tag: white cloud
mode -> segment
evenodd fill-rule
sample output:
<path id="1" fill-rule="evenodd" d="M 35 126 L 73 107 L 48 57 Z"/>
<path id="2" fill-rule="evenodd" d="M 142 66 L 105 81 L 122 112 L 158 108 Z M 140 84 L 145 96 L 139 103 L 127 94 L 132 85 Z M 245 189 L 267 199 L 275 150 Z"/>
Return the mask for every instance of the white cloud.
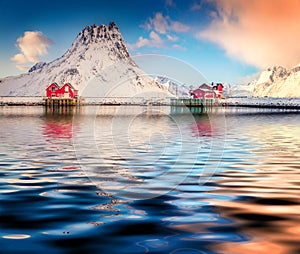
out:
<path id="1" fill-rule="evenodd" d="M 179 37 L 174 34 L 183 33 L 189 31 L 190 27 L 178 21 L 174 21 L 168 16 L 164 16 L 161 12 L 157 12 L 153 18 L 149 18 L 146 23 L 141 26 L 143 28 L 150 31 L 149 38 L 145 38 L 141 36 L 139 37 L 137 42 L 133 44 L 128 44 L 128 48 L 132 50 L 146 46 L 160 48 L 171 47 L 175 48 L 167 43 L 179 41 Z"/>
<path id="2" fill-rule="evenodd" d="M 190 30 L 190 27 L 181 23 L 177 21 L 171 21 L 170 27 L 170 31 L 179 32 L 179 33 L 186 32 Z"/>
<path id="3" fill-rule="evenodd" d="M 166 34 L 166 30 L 167 31 L 169 26 L 167 18 L 166 18 L 161 14 L 163 13 L 156 13 L 155 17 L 152 19 L 150 18 L 148 23 L 148 27 L 151 29 L 153 29 L 157 32 L 161 34 Z"/>
<path id="4" fill-rule="evenodd" d="M 300 57 L 300 0 L 276 0 L 270 1 L 254 0 L 250 1 L 246 0 L 206 0 L 214 3 L 216 7 L 218 15 L 212 16 L 212 22 L 206 29 L 198 33 L 198 38 L 202 39 L 206 39 L 216 43 L 226 50 L 226 53 L 231 57 L 263 69 L 270 66 L 277 65 L 282 65 L 287 67 L 291 67 L 299 63 Z"/>
<path id="5" fill-rule="evenodd" d="M 159 12 L 155 14 L 154 18 L 149 18 L 145 25 L 143 27 L 149 30 L 153 30 L 158 33 L 161 34 L 167 34 L 167 32 L 180 32 L 178 33 L 186 32 L 190 30 L 190 27 L 178 21 L 174 21 L 168 16 L 163 16 L 163 14 Z"/>
<path id="6" fill-rule="evenodd" d="M 26 67 L 21 64 L 31 63 L 35 63 L 39 61 L 39 57 L 47 54 L 48 53 L 47 48 L 52 44 L 53 44 L 52 40 L 44 36 L 42 32 L 38 31 L 26 31 L 23 36 L 18 38 L 17 40 L 17 44 L 16 45 L 20 51 L 21 52 L 15 55 L 10 59 L 15 62 L 16 62 L 17 66 L 16 67 L 21 70 L 28 69 L 27 65 Z"/>
<path id="7" fill-rule="evenodd" d="M 137 40 L 136 47 L 139 48 L 145 46 L 149 44 L 149 39 L 144 38 L 141 36 L 140 38 L 139 36 L 138 42 Z"/>
<path id="8" fill-rule="evenodd" d="M 179 40 L 180 39 L 176 36 L 167 35 L 167 39 L 170 41 L 175 42 Z"/>
<path id="9" fill-rule="evenodd" d="M 140 48 L 146 46 L 151 47 L 160 48 L 165 46 L 164 43 L 163 39 L 156 33 L 153 31 L 151 31 L 149 35 L 149 38 L 145 38 L 141 36 L 139 37 L 138 41 L 134 44 L 129 44 L 129 49 L 133 50 L 137 48 Z"/>
<path id="10" fill-rule="evenodd" d="M 154 45 L 159 46 L 163 46 L 164 43 L 160 36 L 156 33 L 152 31 L 150 34 L 151 42 L 153 42 Z"/>

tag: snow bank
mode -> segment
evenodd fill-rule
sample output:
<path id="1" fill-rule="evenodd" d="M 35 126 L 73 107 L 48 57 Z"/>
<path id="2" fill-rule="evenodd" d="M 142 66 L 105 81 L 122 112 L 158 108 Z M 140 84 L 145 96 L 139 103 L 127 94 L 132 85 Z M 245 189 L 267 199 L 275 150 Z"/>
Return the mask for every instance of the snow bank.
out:
<path id="1" fill-rule="evenodd" d="M 19 97 L 14 97 L 8 96 L 6 97 L 0 96 L 0 104 L 15 105 L 22 104 L 20 105 L 33 104 L 42 104 L 43 102 L 43 97 L 31 97 L 27 96 Z"/>
<path id="2" fill-rule="evenodd" d="M 119 105 L 117 104 L 126 105 L 170 105 L 170 98 L 164 97 L 147 97 L 149 98 L 143 97 L 89 97 L 84 99 L 84 104 L 91 105 Z"/>
<path id="3" fill-rule="evenodd" d="M 233 106 L 242 106 L 257 107 L 261 107 L 288 108 L 299 108 L 300 110 L 300 98 L 265 98 L 250 97 L 246 98 L 231 98 L 219 100 L 222 105 Z"/>

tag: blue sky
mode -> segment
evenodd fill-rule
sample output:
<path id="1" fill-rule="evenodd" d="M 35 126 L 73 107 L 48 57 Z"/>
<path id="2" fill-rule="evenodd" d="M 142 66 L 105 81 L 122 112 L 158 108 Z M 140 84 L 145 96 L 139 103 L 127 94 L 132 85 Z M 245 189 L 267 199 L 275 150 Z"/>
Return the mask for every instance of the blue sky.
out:
<path id="1" fill-rule="evenodd" d="M 242 10 L 249 10 L 248 1 L 240 0 L 245 5 L 240 5 L 238 1 L 214 0 L 143 0 L 137 1 L 133 0 L 121 1 L 93 0 L 77 1 L 73 0 L 49 1 L 38 1 L 34 0 L 22 1 L 0 0 L 0 30 L 1 34 L 0 45 L 0 78 L 25 72 L 20 70 L 16 67 L 16 60 L 11 60 L 15 55 L 20 53 L 20 42 L 18 38 L 23 37 L 25 32 L 32 31 L 39 31 L 41 36 L 51 42 L 35 55 L 35 59 L 25 65 L 32 66 L 35 61 L 51 61 L 61 56 L 70 46 L 78 34 L 85 26 L 95 24 L 107 24 L 111 21 L 115 21 L 118 25 L 128 47 L 131 55 L 142 54 L 161 54 L 177 58 L 186 62 L 193 66 L 211 81 L 220 82 L 234 82 L 240 77 L 251 75 L 268 66 L 274 64 L 275 60 L 269 61 L 271 53 L 264 55 L 265 50 L 257 51 L 258 45 L 267 46 L 267 42 L 261 41 L 263 36 L 259 34 L 243 34 L 243 25 L 248 24 L 247 20 L 256 20 L 255 15 Z M 241 34 L 246 41 L 240 41 L 238 28 Z M 227 6 L 227 2 L 236 2 L 236 5 Z M 269 1 L 265 2 L 273 3 L 280 0 Z M 258 3 L 266 1 L 253 0 Z M 238 16 L 240 12 L 246 15 Z M 250 38 L 256 38 L 253 42 Z M 255 56 L 256 52 L 261 55 Z"/>

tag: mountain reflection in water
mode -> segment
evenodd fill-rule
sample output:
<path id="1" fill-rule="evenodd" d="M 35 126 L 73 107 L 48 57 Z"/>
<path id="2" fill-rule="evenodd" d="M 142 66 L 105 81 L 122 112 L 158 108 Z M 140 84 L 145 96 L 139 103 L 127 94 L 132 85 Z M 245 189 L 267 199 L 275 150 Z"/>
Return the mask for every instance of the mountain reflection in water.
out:
<path id="1" fill-rule="evenodd" d="M 286 112 L 279 110 L 233 108 L 195 111 L 190 114 L 188 109 L 157 107 L 114 107 L 103 106 L 57 109 L 34 107 L 0 107 L 0 200 L 0 243 L 2 253 L 177 253 L 299 253 L 300 231 L 300 177 L 299 173 L 300 167 L 300 115 L 296 112 Z"/>

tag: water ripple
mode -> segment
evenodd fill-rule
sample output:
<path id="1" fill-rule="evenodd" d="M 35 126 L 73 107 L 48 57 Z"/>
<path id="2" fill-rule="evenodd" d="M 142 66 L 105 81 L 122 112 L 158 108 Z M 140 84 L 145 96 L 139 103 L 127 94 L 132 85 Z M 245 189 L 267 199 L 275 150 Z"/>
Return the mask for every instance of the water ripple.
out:
<path id="1" fill-rule="evenodd" d="M 249 109 L 219 109 L 212 118 L 207 114 L 194 114 L 191 119 L 184 111 L 175 114 L 165 109 L 147 111 L 147 108 L 132 108 L 116 115 L 116 111 L 108 107 L 102 107 L 95 118 L 90 112 L 91 108 L 82 107 L 79 111 L 50 112 L 38 107 L 0 107 L 0 140 L 0 243 L 2 253 L 172 253 L 298 253 L 300 238 L 300 179 L 299 175 L 300 135 L 300 116 L 296 113 Z M 75 141 L 80 141 L 80 154 L 76 149 Z M 216 144 L 222 144 L 220 153 Z"/>

